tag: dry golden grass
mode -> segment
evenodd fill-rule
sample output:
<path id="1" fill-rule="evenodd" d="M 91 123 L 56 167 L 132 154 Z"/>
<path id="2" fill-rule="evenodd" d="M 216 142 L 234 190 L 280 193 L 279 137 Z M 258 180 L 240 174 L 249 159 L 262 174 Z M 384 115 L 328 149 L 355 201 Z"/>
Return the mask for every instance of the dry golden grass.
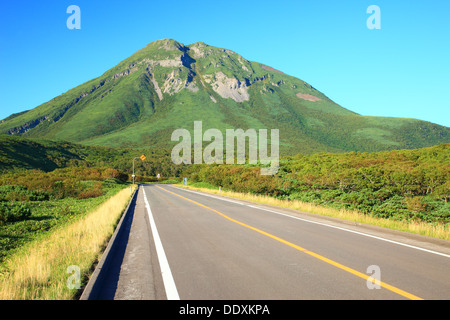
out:
<path id="1" fill-rule="evenodd" d="M 321 206 L 296 200 L 283 200 L 274 198 L 274 197 L 229 191 L 215 189 L 201 188 L 190 186 L 180 185 L 177 186 L 200 191 L 227 196 L 244 200 L 248 200 L 266 204 L 313 213 L 325 216 L 333 217 L 361 223 L 373 225 L 418 234 L 446 240 L 450 240 L 450 230 L 443 225 L 439 225 L 422 222 L 413 222 L 399 221 L 374 217 L 352 210 L 338 209 Z"/>
<path id="2" fill-rule="evenodd" d="M 125 188 L 81 219 L 57 229 L 46 237 L 30 244 L 14 255 L 6 263 L 8 272 L 0 276 L 0 299 L 15 300 L 20 299 L 33 300 L 31 299 L 59 300 L 72 299 L 78 295 L 80 290 L 68 288 L 67 282 L 73 273 L 67 273 L 68 267 L 74 265 L 79 267 L 81 279 L 86 279 L 91 271 L 92 266 L 97 262 L 111 237 L 119 220 L 131 197 L 130 188 Z"/>

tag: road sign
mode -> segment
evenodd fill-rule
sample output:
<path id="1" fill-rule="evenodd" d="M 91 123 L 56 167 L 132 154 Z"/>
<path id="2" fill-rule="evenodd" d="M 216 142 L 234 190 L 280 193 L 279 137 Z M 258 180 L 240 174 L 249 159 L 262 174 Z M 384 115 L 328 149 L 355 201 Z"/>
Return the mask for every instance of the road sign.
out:
<path id="1" fill-rule="evenodd" d="M 140 158 L 143 162 L 146 158 L 144 154 L 143 153 L 140 157 Z"/>

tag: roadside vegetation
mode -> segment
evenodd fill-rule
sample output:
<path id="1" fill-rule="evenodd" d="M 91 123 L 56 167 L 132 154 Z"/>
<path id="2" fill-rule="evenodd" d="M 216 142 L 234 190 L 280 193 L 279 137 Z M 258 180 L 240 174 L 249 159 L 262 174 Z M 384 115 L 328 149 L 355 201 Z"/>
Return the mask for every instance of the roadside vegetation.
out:
<path id="1" fill-rule="evenodd" d="M 80 168 L 72 167 L 46 172 L 38 170 L 26 170 L 0 175 L 0 299 L 31 299 L 60 298 L 59 293 L 53 292 L 56 287 L 65 289 L 63 298 L 75 294 L 66 288 L 65 282 L 55 282 L 58 276 L 66 278 L 70 275 L 60 273 L 63 266 L 56 261 L 82 266 L 81 273 L 85 277 L 95 261 L 95 254 L 99 254 L 105 246 L 124 205 L 128 204 L 130 193 L 129 184 L 125 181 L 129 178 L 115 169 L 107 168 Z M 121 192 L 129 198 L 115 201 L 114 210 L 107 210 L 103 213 L 92 213 L 95 209 L 113 199 Z M 104 217 L 95 221 L 90 218 L 93 224 L 84 222 L 88 216 L 99 216 L 104 214 L 112 216 L 107 219 Z M 103 222 L 109 225 L 109 231 L 105 233 L 101 230 Z M 81 224 L 86 227 L 74 234 L 75 226 Z M 89 232 L 95 232 L 95 237 L 89 236 Z M 79 245 L 89 246 L 90 250 Z M 53 272 L 54 268 L 59 268 L 57 272 Z"/>
<path id="2" fill-rule="evenodd" d="M 114 231 L 119 220 L 131 197 L 130 189 L 122 187 L 120 191 L 114 190 L 113 195 L 107 200 L 94 208 L 82 213 L 72 221 L 62 224 L 49 233 L 42 234 L 33 241 L 29 242 L 3 263 L 3 268 L 0 280 L 0 299 L 20 299 L 29 300 L 33 299 L 58 300 L 76 299 L 81 293 L 80 289 L 85 286 L 93 270 Z M 71 279 L 74 274 L 74 269 L 79 271 L 79 279 Z"/>
<path id="3" fill-rule="evenodd" d="M 255 197 L 302 210 L 343 217 L 350 216 L 354 219 L 379 224 L 383 221 L 384 226 L 416 232 L 450 240 L 450 144 L 443 144 L 434 147 L 412 150 L 389 151 L 373 153 L 356 153 L 300 155 L 283 159 L 277 174 L 273 176 L 260 176 L 260 167 L 248 165 L 196 165 L 183 172 L 192 186 L 212 188 L 244 194 L 248 197 Z"/>
<path id="4" fill-rule="evenodd" d="M 65 168 L 46 173 L 38 170 L 32 170 L 0 175 L 0 263 L 11 252 L 42 234 L 63 224 L 72 221 L 98 205 L 126 186 L 124 181 L 119 179 L 121 175 L 116 169 L 82 168 Z"/>

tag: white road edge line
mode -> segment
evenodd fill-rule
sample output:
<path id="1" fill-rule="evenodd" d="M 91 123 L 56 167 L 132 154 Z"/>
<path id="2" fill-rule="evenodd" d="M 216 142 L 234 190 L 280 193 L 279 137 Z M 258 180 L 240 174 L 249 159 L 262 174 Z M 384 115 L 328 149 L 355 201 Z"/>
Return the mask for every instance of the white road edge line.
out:
<path id="1" fill-rule="evenodd" d="M 368 237 L 388 242 L 407 247 L 439 255 L 450 258 L 450 255 L 427 249 L 415 246 L 400 242 L 372 235 L 365 233 L 360 232 L 349 229 L 331 225 L 329 224 L 318 222 L 297 217 L 286 214 L 272 210 L 259 207 L 251 205 L 247 205 L 247 206 L 258 209 L 278 214 L 284 216 L 303 221 L 311 223 L 325 226 L 349 232 Z"/>
<path id="2" fill-rule="evenodd" d="M 214 198 L 216 199 L 225 201 L 238 204 L 241 205 L 245 205 L 245 204 L 240 202 L 231 200 L 218 197 L 210 195 L 204 194 L 194 191 L 186 189 L 173 186 L 169 186 L 180 190 L 181 190 L 197 194 L 202 195 L 208 197 Z"/>
<path id="3" fill-rule="evenodd" d="M 153 216 L 144 188 L 142 188 L 145 204 L 147 211 L 151 228 L 156 249 L 159 262 L 164 285 L 165 287 L 166 295 L 168 300 L 180 300 L 180 298 L 175 284 L 169 264 L 160 238 L 157 229 Z"/>
<path id="4" fill-rule="evenodd" d="M 380 240 L 411 248 L 442 256 L 450 258 L 450 255 L 435 251 L 415 246 L 400 242 L 368 234 L 348 229 L 314 221 L 297 217 L 261 207 L 245 204 L 234 201 L 213 196 L 189 190 L 183 188 L 179 188 L 174 186 L 170 186 L 182 190 L 187 191 L 201 195 L 218 199 L 231 202 L 236 203 L 250 207 L 274 213 L 288 217 L 306 222 L 312 223 L 329 227 L 353 233 L 364 236 L 369 237 Z"/>

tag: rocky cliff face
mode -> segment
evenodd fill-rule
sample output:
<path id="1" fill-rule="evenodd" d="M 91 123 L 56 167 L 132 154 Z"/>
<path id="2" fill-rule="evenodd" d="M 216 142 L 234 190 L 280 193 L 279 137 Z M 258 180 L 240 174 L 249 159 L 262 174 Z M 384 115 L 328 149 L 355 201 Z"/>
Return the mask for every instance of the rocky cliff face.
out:
<path id="1" fill-rule="evenodd" d="M 141 68 L 145 68 L 152 82 L 160 100 L 163 100 L 163 92 L 171 95 L 185 89 L 195 92 L 199 89 L 193 81 L 196 75 L 202 79 L 203 86 L 208 85 L 223 98 L 230 98 L 237 102 L 249 101 L 248 87 L 256 81 L 265 80 L 255 76 L 251 63 L 231 50 L 212 47 L 202 42 L 198 42 L 187 46 L 170 39 L 162 39 L 150 44 L 147 49 L 153 57 L 162 57 L 158 59 L 145 57 L 130 64 L 123 70 L 115 74 L 114 78 L 129 75 Z M 155 73 L 162 73 L 158 80 Z M 275 70 L 268 67 L 263 66 L 268 70 Z"/>

